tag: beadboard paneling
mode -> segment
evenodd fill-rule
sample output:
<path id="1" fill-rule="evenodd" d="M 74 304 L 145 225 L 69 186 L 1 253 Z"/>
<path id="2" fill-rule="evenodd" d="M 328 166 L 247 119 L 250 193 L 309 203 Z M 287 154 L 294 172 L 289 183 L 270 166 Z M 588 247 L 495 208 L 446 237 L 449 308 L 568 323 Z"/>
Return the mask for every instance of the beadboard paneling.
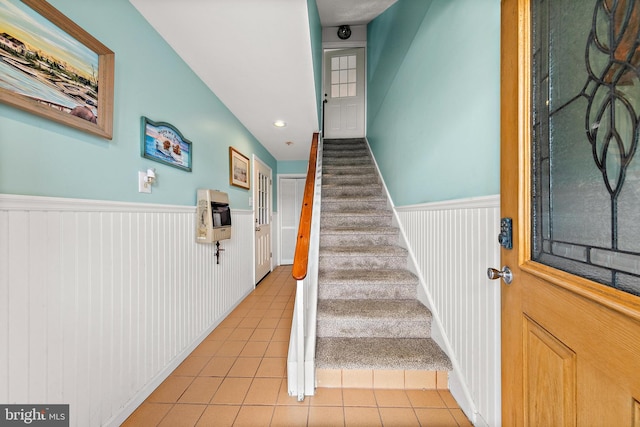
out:
<path id="1" fill-rule="evenodd" d="M 500 283 L 487 280 L 486 271 L 488 267 L 500 268 L 500 253 L 497 241 L 500 219 L 499 196 L 486 197 L 435 203 L 397 208 L 397 214 L 433 304 L 432 310 L 440 323 L 457 365 L 454 369 L 461 380 L 465 384 L 479 416 L 476 425 L 501 425 L 500 362 Z"/>
<path id="2" fill-rule="evenodd" d="M 70 403 L 72 426 L 118 425 L 197 344 L 254 287 L 252 277 L 252 212 L 232 210 L 232 239 L 220 242 L 224 252 L 216 265 L 215 246 L 194 243 L 195 207 L 154 205 L 6 195 L 0 195 L 0 403 Z"/>

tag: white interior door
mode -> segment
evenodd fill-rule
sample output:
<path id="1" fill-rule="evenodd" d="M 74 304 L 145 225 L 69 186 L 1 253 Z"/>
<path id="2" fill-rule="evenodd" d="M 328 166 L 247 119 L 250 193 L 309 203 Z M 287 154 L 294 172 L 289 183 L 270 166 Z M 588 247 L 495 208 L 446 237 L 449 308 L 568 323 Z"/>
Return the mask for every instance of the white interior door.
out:
<path id="1" fill-rule="evenodd" d="M 354 49 L 326 50 L 324 55 L 325 77 L 324 87 L 325 93 L 324 124 L 324 138 L 360 138 L 365 136 L 365 77 L 364 48 L 352 48 Z"/>
<path id="2" fill-rule="evenodd" d="M 293 264 L 294 255 L 297 238 L 297 234 L 306 178 L 302 177 L 281 177 L 279 180 L 279 193 L 280 201 L 279 205 L 280 225 L 280 262 L 284 265 Z"/>
<path id="3" fill-rule="evenodd" d="M 272 209 L 272 172 L 270 168 L 259 160 L 254 157 L 254 189 L 253 193 L 254 201 L 255 248 L 255 282 L 256 284 L 270 272 L 272 267 L 271 229 Z"/>

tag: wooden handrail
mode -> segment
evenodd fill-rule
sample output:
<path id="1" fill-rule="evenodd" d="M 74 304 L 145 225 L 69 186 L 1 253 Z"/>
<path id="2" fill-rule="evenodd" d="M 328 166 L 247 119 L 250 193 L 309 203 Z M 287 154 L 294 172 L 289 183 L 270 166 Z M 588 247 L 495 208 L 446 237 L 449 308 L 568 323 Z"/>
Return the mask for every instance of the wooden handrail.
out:
<path id="1" fill-rule="evenodd" d="M 318 133 L 314 133 L 311 146 L 308 168 L 303 198 L 293 264 L 292 271 L 292 276 L 297 280 L 302 280 L 306 277 L 308 264 L 313 202 L 316 172 L 318 141 L 319 136 Z"/>

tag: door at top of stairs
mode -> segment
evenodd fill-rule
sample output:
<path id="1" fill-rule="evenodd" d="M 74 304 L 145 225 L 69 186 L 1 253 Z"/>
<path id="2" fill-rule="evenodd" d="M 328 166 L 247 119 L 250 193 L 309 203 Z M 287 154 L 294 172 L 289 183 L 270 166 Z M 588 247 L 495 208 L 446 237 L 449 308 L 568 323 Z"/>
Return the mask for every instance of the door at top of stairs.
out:
<path id="1" fill-rule="evenodd" d="M 354 49 L 325 50 L 324 59 L 325 74 L 324 85 L 324 91 L 325 97 L 323 134 L 324 138 L 359 138 L 365 136 L 365 61 L 364 48 L 352 48 Z"/>

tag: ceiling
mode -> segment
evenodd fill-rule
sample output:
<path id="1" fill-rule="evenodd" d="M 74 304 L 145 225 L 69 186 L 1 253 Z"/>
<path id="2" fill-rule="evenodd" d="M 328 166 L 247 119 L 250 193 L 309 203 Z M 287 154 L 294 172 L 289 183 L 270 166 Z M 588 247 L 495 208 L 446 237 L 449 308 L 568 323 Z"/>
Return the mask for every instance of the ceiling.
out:
<path id="1" fill-rule="evenodd" d="M 307 8 L 307 0 L 129 0 L 132 4 L 199 77 L 267 150 L 278 160 L 307 160 L 312 133 L 319 130 Z M 322 27 L 366 24 L 393 4 L 397 0 L 316 0 Z M 277 120 L 283 120 L 287 126 L 278 128 L 272 124 Z"/>

